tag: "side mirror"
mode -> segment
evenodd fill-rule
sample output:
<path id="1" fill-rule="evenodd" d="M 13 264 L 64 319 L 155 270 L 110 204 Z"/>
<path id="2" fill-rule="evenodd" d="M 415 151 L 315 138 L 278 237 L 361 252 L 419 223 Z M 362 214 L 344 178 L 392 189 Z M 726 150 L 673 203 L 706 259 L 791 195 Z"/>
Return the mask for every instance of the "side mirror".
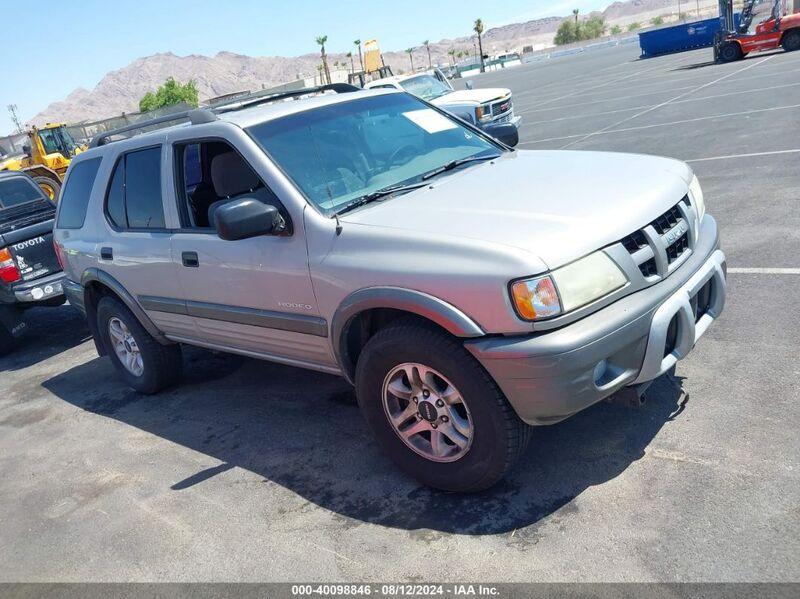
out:
<path id="1" fill-rule="evenodd" d="M 277 208 L 254 199 L 246 198 L 232 201 L 221 206 L 214 212 L 214 224 L 220 239 L 234 241 L 279 232 L 282 228 L 282 219 Z"/>
<path id="2" fill-rule="evenodd" d="M 493 125 L 489 124 L 483 129 L 486 133 L 498 140 L 507 146 L 514 147 L 518 145 L 519 141 L 518 129 L 516 125 L 512 123 L 502 123 Z"/>
<path id="3" fill-rule="evenodd" d="M 473 90 L 474 88 L 474 82 L 471 80 L 469 80 L 465 82 L 465 86 L 467 90 Z"/>

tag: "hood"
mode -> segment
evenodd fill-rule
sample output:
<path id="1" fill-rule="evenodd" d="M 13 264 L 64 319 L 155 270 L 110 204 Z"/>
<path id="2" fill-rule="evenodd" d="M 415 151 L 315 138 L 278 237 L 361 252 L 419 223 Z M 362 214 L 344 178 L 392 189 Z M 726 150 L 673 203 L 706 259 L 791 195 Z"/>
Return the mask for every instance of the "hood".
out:
<path id="1" fill-rule="evenodd" d="M 484 89 L 462 90 L 452 92 L 431 101 L 435 105 L 443 105 L 459 103 L 469 103 L 480 104 L 503 98 L 511 93 L 509 89 L 503 88 L 486 88 Z"/>
<path id="2" fill-rule="evenodd" d="M 413 230 L 417 235 L 430 235 L 438 238 L 455 237 L 509 246 L 534 255 L 552 269 L 619 240 L 655 219 L 677 203 L 687 193 L 692 171 L 685 163 L 675 160 L 643 155 L 579 151 L 515 151 L 493 162 L 478 163 L 432 180 L 432 185 L 341 216 L 342 222 L 379 227 Z"/>

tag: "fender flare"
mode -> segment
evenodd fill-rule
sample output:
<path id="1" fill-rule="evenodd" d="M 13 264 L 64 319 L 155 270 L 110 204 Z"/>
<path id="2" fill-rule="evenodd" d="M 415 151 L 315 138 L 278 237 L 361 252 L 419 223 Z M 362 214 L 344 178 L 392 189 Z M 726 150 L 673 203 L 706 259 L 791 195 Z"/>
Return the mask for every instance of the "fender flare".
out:
<path id="1" fill-rule="evenodd" d="M 91 324 L 94 314 L 89 315 L 91 304 L 87 295 L 87 285 L 93 282 L 97 282 L 109 288 L 127 306 L 149 334 L 163 345 L 170 345 L 174 343 L 169 341 L 152 321 L 132 295 L 114 277 L 94 266 L 85 270 L 81 277 L 81 284 L 84 289 L 84 300 L 87 312 L 87 318 L 94 334 L 96 326 Z"/>
<path id="2" fill-rule="evenodd" d="M 386 308 L 400 310 L 418 315 L 437 324 L 456 337 L 471 338 L 484 336 L 485 332 L 476 322 L 456 307 L 436 297 L 420 291 L 396 287 L 371 287 L 358 290 L 345 297 L 334 314 L 331 324 L 331 339 L 334 355 L 344 376 L 352 383 L 354 371 L 344 347 L 344 333 L 354 317 L 366 310 L 377 308 Z"/>

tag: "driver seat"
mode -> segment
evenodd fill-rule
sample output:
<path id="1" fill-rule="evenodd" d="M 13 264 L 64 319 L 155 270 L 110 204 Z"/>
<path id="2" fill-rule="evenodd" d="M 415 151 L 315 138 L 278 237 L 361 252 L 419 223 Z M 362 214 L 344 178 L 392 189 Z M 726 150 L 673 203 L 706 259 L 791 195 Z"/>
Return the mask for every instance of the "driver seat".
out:
<path id="1" fill-rule="evenodd" d="M 222 206 L 237 199 L 252 198 L 265 203 L 270 203 L 271 195 L 249 165 L 234 151 L 229 151 L 213 157 L 211 164 L 211 179 L 216 195 L 221 198 L 208 206 L 208 218 L 209 226 L 215 227 L 215 213 Z"/>

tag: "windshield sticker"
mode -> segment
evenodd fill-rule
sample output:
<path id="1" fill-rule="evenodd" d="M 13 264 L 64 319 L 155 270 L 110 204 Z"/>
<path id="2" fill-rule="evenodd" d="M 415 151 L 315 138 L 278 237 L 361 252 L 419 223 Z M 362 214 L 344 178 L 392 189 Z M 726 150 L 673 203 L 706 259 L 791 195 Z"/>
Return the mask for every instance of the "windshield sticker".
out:
<path id="1" fill-rule="evenodd" d="M 423 109 L 403 113 L 403 115 L 428 133 L 435 133 L 458 128 L 454 122 L 432 109 Z"/>

